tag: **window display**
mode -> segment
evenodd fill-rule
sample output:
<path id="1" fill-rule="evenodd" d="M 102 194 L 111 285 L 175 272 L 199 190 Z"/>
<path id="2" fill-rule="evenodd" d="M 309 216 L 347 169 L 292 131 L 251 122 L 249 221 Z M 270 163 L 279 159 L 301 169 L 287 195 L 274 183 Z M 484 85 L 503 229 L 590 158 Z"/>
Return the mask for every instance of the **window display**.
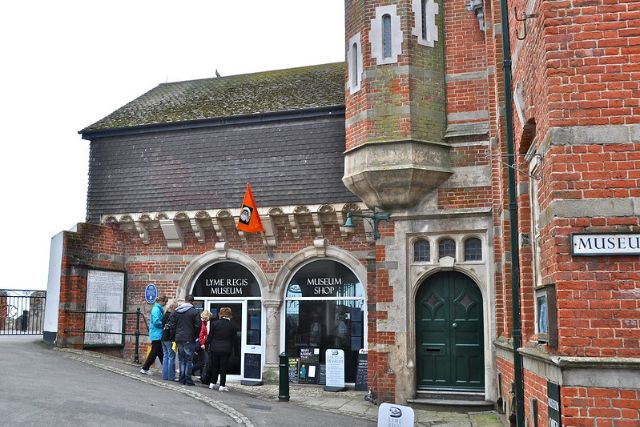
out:
<path id="1" fill-rule="evenodd" d="M 349 268 L 335 261 L 323 260 L 310 263 L 301 268 L 293 277 L 287 289 L 285 305 L 285 351 L 289 357 L 300 357 L 300 349 L 318 348 L 322 364 L 326 348 L 341 349 L 345 351 L 345 380 L 350 383 L 355 381 L 358 352 L 365 346 L 364 327 L 366 322 L 363 285 Z"/>

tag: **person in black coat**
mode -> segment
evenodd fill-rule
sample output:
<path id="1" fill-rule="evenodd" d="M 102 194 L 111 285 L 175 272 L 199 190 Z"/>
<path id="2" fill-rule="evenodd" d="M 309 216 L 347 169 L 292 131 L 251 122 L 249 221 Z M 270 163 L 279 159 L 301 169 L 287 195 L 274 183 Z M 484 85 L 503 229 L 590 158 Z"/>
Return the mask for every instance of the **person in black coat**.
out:
<path id="1" fill-rule="evenodd" d="M 209 369 L 210 389 L 214 388 L 217 381 L 218 375 L 220 375 L 220 385 L 218 390 L 223 392 L 230 390 L 226 386 L 226 375 L 229 358 L 232 351 L 233 341 L 237 335 L 238 329 L 231 321 L 232 315 L 232 310 L 228 307 L 221 307 L 219 313 L 220 319 L 216 320 L 211 320 L 208 337 L 206 342 L 210 360 Z"/>
<path id="2" fill-rule="evenodd" d="M 185 299 L 185 303 L 179 306 L 170 318 L 170 333 L 172 340 L 177 343 L 178 349 L 180 371 L 179 382 L 184 385 L 191 386 L 195 385 L 192 378 L 193 358 L 196 343 L 196 339 L 200 330 L 201 322 L 198 311 L 193 306 L 194 299 L 192 295 L 188 295 Z"/>

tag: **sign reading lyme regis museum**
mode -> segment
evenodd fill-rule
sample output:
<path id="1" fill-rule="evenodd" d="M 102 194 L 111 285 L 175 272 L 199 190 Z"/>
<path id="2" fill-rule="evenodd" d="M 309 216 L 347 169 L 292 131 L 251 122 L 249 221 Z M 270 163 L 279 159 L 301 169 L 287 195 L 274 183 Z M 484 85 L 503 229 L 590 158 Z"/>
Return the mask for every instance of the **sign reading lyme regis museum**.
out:
<path id="1" fill-rule="evenodd" d="M 605 234 L 582 234 L 576 233 L 572 235 L 572 255 L 577 256 L 638 255 L 640 255 L 640 233 L 618 234 L 619 233 Z"/>
<path id="2" fill-rule="evenodd" d="M 261 295 L 258 283 L 252 273 L 245 267 L 240 264 L 233 262 L 221 262 L 212 265 L 203 271 L 197 279 L 192 292 L 195 297 L 258 297 Z"/>

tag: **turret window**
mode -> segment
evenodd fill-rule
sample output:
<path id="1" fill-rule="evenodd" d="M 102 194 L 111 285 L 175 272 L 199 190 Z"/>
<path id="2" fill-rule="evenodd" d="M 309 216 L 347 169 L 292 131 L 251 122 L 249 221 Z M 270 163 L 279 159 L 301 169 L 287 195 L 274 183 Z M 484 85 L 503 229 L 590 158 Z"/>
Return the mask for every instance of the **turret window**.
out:
<path id="1" fill-rule="evenodd" d="M 391 17 L 388 13 L 382 16 L 383 28 L 383 58 L 390 58 L 392 54 L 392 47 L 391 24 Z"/>

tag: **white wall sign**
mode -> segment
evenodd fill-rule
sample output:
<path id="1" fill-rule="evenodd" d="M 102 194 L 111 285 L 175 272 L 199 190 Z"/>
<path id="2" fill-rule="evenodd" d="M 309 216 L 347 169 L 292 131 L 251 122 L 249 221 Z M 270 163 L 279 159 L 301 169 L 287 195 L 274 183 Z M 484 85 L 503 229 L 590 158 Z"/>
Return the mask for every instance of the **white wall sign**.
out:
<path id="1" fill-rule="evenodd" d="M 325 352 L 326 374 L 326 381 L 325 390 L 330 391 L 340 391 L 345 390 L 345 360 L 344 351 L 340 349 L 327 349 Z"/>
<path id="2" fill-rule="evenodd" d="M 85 307 L 86 312 L 124 312 L 124 285 L 125 273 L 114 271 L 89 270 L 87 278 L 86 303 Z M 90 345 L 123 345 L 123 336 L 118 333 L 123 333 L 123 314 L 116 314 L 85 313 L 85 331 L 100 332 L 117 332 L 117 334 L 97 333 L 85 333 L 84 343 Z"/>
<path id="3" fill-rule="evenodd" d="M 400 427 L 414 427 L 414 412 L 411 407 L 387 403 L 382 403 L 379 408 L 378 415 L 378 420 L 377 427 L 384 427 L 397 426 Z"/>
<path id="4" fill-rule="evenodd" d="M 572 254 L 575 256 L 593 256 L 616 255 L 640 255 L 640 233 L 620 234 L 577 234 L 572 234 Z"/>

